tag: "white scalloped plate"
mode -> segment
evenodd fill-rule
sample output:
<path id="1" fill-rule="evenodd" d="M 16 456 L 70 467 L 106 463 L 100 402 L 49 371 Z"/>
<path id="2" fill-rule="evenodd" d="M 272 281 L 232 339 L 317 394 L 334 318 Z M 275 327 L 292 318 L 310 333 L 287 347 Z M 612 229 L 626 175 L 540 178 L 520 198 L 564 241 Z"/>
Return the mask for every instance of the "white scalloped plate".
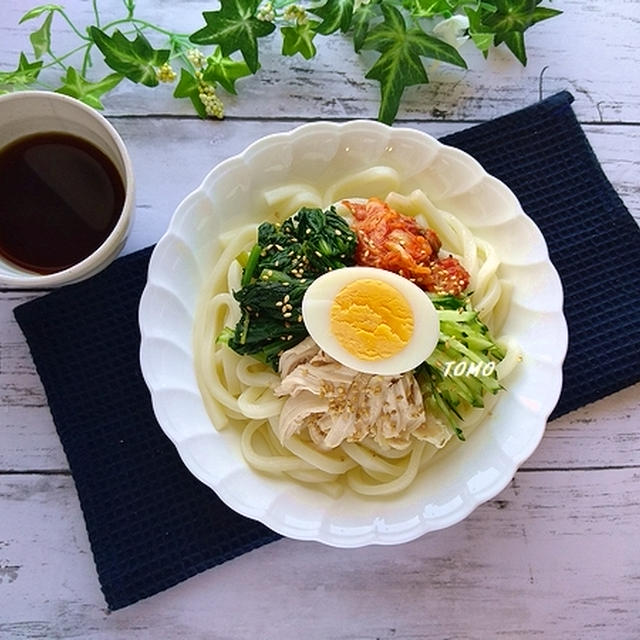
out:
<path id="1" fill-rule="evenodd" d="M 152 254 L 146 287 L 140 303 L 141 365 L 159 424 L 175 445 L 187 468 L 233 509 L 286 536 L 342 547 L 400 543 L 459 522 L 481 503 L 497 495 L 538 445 L 561 388 L 561 369 L 567 346 L 567 327 L 562 311 L 562 285 L 549 257 L 542 234 L 522 210 L 515 196 L 503 183 L 488 175 L 472 157 L 419 131 L 406 128 L 392 128 L 373 121 L 354 121 L 343 124 L 316 122 L 258 140 L 239 155 L 222 162 L 209 173 L 200 186 L 179 205 L 166 232 Z M 278 479 L 258 473 L 246 464 L 239 449 L 239 434 L 229 430 L 218 432 L 211 423 L 200 396 L 193 368 L 192 327 L 198 294 L 215 259 L 217 235 L 251 220 L 260 221 L 268 215 L 263 191 L 292 183 L 323 186 L 338 185 L 327 199 L 333 201 L 345 196 L 385 196 L 389 188 L 405 193 L 421 187 L 438 207 L 456 215 L 477 234 L 493 244 L 503 261 L 502 275 L 514 283 L 514 297 L 503 331 L 517 338 L 525 356 L 490 416 L 466 442 L 423 471 L 408 490 L 397 496 L 369 499 L 348 491 L 336 499 L 290 480 Z M 363 186 L 363 193 L 340 193 L 340 180 L 374 166 L 389 166 L 389 180 Z"/>

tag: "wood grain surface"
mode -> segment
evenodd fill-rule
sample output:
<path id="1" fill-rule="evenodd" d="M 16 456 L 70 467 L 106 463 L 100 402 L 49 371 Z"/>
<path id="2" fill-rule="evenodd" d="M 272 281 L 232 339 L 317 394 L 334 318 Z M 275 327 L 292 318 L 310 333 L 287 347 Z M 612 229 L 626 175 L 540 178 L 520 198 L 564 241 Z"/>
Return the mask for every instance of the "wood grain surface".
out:
<path id="1" fill-rule="evenodd" d="M 165 639 L 212 639 L 467 640 L 539 638 L 637 640 L 640 636 L 640 385 L 636 385 L 549 423 L 543 442 L 502 493 L 455 526 L 401 546 L 343 550 L 284 539 L 233 560 L 123 610 L 109 613 L 100 591 L 75 488 L 24 338 L 13 318 L 13 307 L 44 293 L 4 289 L 0 291 L 0 638 Z M 527 34 L 529 65 L 524 69 L 501 48 L 486 61 L 471 53 L 468 71 L 438 65 L 430 69 L 431 85 L 407 90 L 397 123 L 440 136 L 504 114 L 565 88 L 575 95 L 575 111 L 604 170 L 634 217 L 640 222 L 640 47 L 640 2 L 636 0 L 568 0 L 553 2 L 565 14 L 535 27 Z M 239 96 L 225 97 L 226 121 L 198 121 L 187 103 L 173 100 L 169 86 L 155 91 L 123 84 L 106 102 L 106 113 L 130 149 L 138 186 L 136 219 L 125 253 L 147 246 L 160 238 L 177 204 L 218 163 L 260 137 L 315 119 L 375 118 L 378 87 L 362 78 L 369 60 L 354 58 L 348 41 L 333 36 L 320 43 L 317 60 L 280 60 L 277 40 L 268 41 L 259 75 L 238 81 Z M 201 25 L 200 11 L 214 7 L 209 2 L 137 0 L 137 14 L 188 33 Z M 29 24 L 17 25 L 21 16 L 34 2 L 14 0 L 0 10 L 0 70 L 10 69 L 28 43 Z M 91 24 L 91 2 L 71 0 L 64 5 L 80 26 Z M 100 1 L 106 15 L 121 15 L 121 0 Z M 54 23 L 55 41 L 73 43 L 69 29 Z M 47 70 L 53 84 L 60 72 Z"/>

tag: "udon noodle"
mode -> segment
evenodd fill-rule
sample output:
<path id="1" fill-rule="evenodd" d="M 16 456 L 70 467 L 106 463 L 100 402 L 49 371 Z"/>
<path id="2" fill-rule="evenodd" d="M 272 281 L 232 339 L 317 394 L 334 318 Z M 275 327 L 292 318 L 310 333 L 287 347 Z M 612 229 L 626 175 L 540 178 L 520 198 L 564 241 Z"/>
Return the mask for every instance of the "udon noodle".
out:
<path id="1" fill-rule="evenodd" d="M 281 443 L 273 431 L 286 398 L 275 396 L 274 389 L 280 382 L 279 374 L 250 356 L 238 354 L 216 340 L 224 327 L 233 327 L 240 318 L 240 309 L 231 292 L 240 288 L 242 269 L 237 257 L 255 244 L 258 224 L 251 224 L 229 232 L 220 238 L 221 252 L 199 301 L 194 326 L 194 354 L 197 379 L 208 414 L 216 429 L 237 429 L 240 434 L 241 450 L 248 464 L 256 470 L 312 484 L 332 493 L 343 491 L 345 483 L 360 494 L 381 496 L 398 492 L 408 487 L 420 472 L 443 450 L 427 442 L 416 440 L 405 450 L 383 449 L 370 438 L 357 442 L 344 442 L 333 450 L 322 451 L 302 432 Z M 497 378 L 502 383 L 519 360 L 519 352 L 513 340 L 499 334 L 509 309 L 510 286 L 498 277 L 499 257 L 491 245 L 476 236 L 455 216 L 436 207 L 422 191 L 416 190 L 406 196 L 393 192 L 384 194 L 390 207 L 415 218 L 439 234 L 444 251 L 457 257 L 470 274 L 471 302 L 507 354 L 496 366 Z M 353 194 L 360 196 L 375 185 L 393 184 L 391 170 L 381 167 L 363 173 L 322 193 L 302 185 L 281 187 L 265 194 L 267 204 L 277 218 L 287 217 L 303 206 L 324 206 Z M 472 408 L 463 415 L 462 426 L 467 437 L 487 416 L 499 397 L 487 393 L 484 408 Z M 453 437 L 444 450 L 457 446 Z"/>

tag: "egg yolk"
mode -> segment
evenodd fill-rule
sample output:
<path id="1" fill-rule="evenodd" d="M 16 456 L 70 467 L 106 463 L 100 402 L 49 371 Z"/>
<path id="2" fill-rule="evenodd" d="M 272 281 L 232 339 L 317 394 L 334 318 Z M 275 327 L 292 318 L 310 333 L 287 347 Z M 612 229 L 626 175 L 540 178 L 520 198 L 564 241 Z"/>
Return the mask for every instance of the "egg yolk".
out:
<path id="1" fill-rule="evenodd" d="M 372 279 L 361 279 L 347 285 L 335 296 L 330 313 L 330 328 L 340 345 L 351 354 L 363 360 L 376 361 L 391 357 L 403 349 L 410 340 L 414 327 L 414 320 L 412 310 L 404 296 L 388 283 Z"/>

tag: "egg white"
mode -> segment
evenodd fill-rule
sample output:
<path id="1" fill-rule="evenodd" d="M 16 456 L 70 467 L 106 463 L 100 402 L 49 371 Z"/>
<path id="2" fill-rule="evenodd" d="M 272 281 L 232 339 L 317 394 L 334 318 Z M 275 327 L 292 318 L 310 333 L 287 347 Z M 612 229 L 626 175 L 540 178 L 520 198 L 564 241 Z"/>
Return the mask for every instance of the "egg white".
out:
<path id="1" fill-rule="evenodd" d="M 382 375 L 398 375 L 414 369 L 429 357 L 437 345 L 439 334 L 439 322 L 436 310 L 427 294 L 411 281 L 395 273 L 378 268 L 357 266 L 337 269 L 322 275 L 309 286 L 302 301 L 302 316 L 307 330 L 312 338 L 324 352 L 345 366 L 361 372 Z M 381 281 L 392 287 L 405 298 L 413 314 L 414 326 L 412 334 L 406 345 L 399 351 L 391 356 L 378 360 L 364 360 L 351 353 L 342 346 L 331 330 L 330 313 L 336 296 L 344 287 L 362 278 Z"/>

